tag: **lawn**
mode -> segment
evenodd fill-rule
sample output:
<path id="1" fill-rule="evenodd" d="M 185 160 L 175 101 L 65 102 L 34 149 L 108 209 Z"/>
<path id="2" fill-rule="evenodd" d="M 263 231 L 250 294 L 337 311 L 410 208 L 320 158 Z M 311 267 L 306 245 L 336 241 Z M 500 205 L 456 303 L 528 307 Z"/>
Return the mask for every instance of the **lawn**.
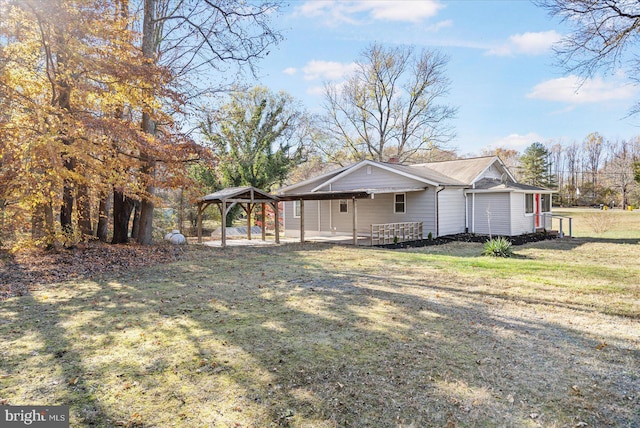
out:
<path id="1" fill-rule="evenodd" d="M 640 246 L 625 240 L 581 238 L 534 243 L 516 248 L 516 258 L 502 260 L 480 257 L 481 244 L 459 243 L 409 250 L 389 250 L 312 244 L 259 248 L 208 248 L 191 245 L 179 261 L 85 279 L 42 284 L 25 295 L 0 301 L 0 403 L 9 404 L 71 405 L 71 426 L 184 427 L 344 427 L 500 426 L 517 427 L 640 426 Z"/>

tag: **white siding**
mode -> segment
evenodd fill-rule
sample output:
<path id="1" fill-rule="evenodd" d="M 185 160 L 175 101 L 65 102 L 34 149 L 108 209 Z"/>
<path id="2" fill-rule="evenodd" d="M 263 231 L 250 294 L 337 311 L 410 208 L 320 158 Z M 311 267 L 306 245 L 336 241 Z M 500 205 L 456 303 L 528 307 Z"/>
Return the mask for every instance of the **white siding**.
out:
<path id="1" fill-rule="evenodd" d="M 357 199 L 357 233 L 369 234 L 371 224 L 376 224 L 406 222 L 423 222 L 423 230 L 425 237 L 430 231 L 435 237 L 435 206 L 434 191 L 432 188 L 425 191 L 406 193 L 406 213 L 400 214 L 394 213 L 394 194 L 378 194 L 372 199 Z M 353 226 L 353 209 L 352 200 L 349 200 L 349 213 L 340 213 L 337 201 L 332 201 L 332 225 L 337 233 L 351 233 Z"/>
<path id="2" fill-rule="evenodd" d="M 283 203 L 284 209 L 283 208 L 285 236 L 292 237 L 298 237 L 300 228 L 300 218 L 294 217 L 294 202 L 288 201 Z M 305 231 L 319 231 L 319 221 L 322 217 L 318 210 L 319 204 L 320 201 L 315 201 L 310 200 L 304 201 L 305 227 Z"/>
<path id="3" fill-rule="evenodd" d="M 519 235 L 534 232 L 535 229 L 534 224 L 534 216 L 525 214 L 525 193 L 511 193 L 511 235 Z"/>
<path id="4" fill-rule="evenodd" d="M 498 235 L 511 235 L 510 219 L 511 215 L 510 204 L 510 193 L 481 193 L 475 195 L 475 212 L 471 214 L 474 218 L 472 229 L 469 230 L 475 233 L 489 235 L 487 234 Z M 470 200 L 474 195 L 469 195 Z"/>
<path id="5" fill-rule="evenodd" d="M 438 204 L 439 218 L 438 231 L 440 236 L 465 232 L 465 198 L 463 189 L 444 189 L 438 193 Z"/>
<path id="6" fill-rule="evenodd" d="M 366 165 L 331 183 L 331 190 L 342 190 L 386 188 L 411 188 L 426 187 L 426 184 L 383 169 L 379 167 L 371 165 Z"/>

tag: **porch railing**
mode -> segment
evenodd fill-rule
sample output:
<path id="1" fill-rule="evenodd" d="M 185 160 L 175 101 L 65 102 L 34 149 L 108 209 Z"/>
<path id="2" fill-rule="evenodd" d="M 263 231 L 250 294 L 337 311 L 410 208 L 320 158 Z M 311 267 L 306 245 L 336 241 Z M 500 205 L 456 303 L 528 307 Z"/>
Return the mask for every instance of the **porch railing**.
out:
<path id="1" fill-rule="evenodd" d="M 410 241 L 423 240 L 423 222 L 405 222 L 403 223 L 371 224 L 370 228 L 371 238 L 371 246 L 376 245 L 382 245 Z"/>
<path id="2" fill-rule="evenodd" d="M 553 221 L 556 220 L 558 221 L 558 229 L 559 237 L 561 238 L 565 237 L 564 224 L 567 224 L 568 228 L 568 236 L 573 238 L 572 228 L 573 224 L 572 223 L 573 220 L 572 217 L 557 215 L 549 213 L 544 213 L 539 216 L 541 216 L 542 224 L 546 226 L 546 220 L 548 217 L 551 221 L 551 229 L 553 229 Z M 562 224 L 566 219 L 567 223 Z"/>

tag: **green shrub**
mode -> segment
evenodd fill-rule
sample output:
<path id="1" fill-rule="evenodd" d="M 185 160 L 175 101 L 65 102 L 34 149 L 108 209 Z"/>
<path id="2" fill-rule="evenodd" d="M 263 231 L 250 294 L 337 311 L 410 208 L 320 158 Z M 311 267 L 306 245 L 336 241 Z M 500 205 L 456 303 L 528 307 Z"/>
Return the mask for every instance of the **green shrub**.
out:
<path id="1" fill-rule="evenodd" d="M 497 237 L 499 238 L 494 238 L 488 241 L 484 244 L 484 249 L 482 255 L 493 257 L 502 257 L 507 258 L 513 256 L 513 250 L 511 242 L 503 237 Z"/>
<path id="2" fill-rule="evenodd" d="M 432 232 L 429 232 L 428 235 L 428 239 L 430 242 L 433 238 L 433 236 Z"/>

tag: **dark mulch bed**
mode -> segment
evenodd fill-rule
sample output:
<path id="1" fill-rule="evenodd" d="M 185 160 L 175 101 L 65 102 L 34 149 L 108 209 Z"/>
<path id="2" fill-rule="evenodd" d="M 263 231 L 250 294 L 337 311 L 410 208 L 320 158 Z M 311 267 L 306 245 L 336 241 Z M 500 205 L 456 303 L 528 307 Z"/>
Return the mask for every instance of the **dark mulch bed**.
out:
<path id="1" fill-rule="evenodd" d="M 403 242 L 395 244 L 376 245 L 377 247 L 390 249 L 413 248 L 446 244 L 454 241 L 463 242 L 471 242 L 484 243 L 489 240 L 489 236 L 485 235 L 478 235 L 466 233 L 460 233 L 462 234 L 449 235 L 436 238 L 431 240 L 427 239 L 416 241 Z M 555 234 L 541 232 L 515 236 L 504 236 L 504 238 L 511 242 L 514 245 L 522 245 L 527 243 L 553 239 L 559 237 Z M 494 236 L 496 239 L 498 236 Z"/>

